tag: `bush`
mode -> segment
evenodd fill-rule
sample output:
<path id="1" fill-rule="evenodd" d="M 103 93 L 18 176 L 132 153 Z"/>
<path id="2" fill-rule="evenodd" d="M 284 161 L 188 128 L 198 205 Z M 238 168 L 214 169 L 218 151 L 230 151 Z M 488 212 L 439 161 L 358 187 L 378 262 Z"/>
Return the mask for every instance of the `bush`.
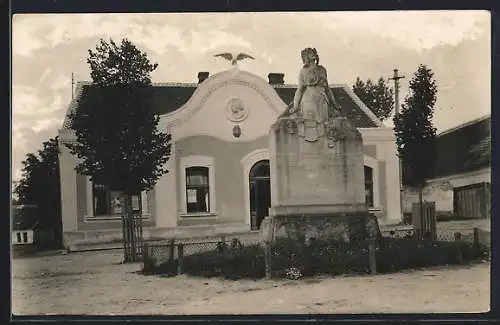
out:
<path id="1" fill-rule="evenodd" d="M 329 240 L 312 240 L 309 244 L 305 244 L 289 239 L 280 239 L 272 246 L 272 269 L 274 274 L 280 277 L 286 277 L 288 269 L 298 269 L 303 276 L 312 276 L 318 274 L 327 274 L 332 275 L 350 273 L 364 273 L 368 272 L 368 248 L 367 243 L 363 242 L 359 243 L 350 243 L 339 241 Z"/>
<path id="2" fill-rule="evenodd" d="M 376 251 L 377 272 L 383 273 L 415 268 L 453 264 L 459 264 L 479 259 L 482 252 L 476 250 L 473 244 L 469 242 L 459 241 L 448 241 L 414 240 L 391 238 L 382 238 Z"/>
<path id="3" fill-rule="evenodd" d="M 202 252 L 191 255 L 185 256 L 183 260 L 183 267 L 186 274 L 197 276 L 212 277 L 217 277 L 219 276 L 230 279 L 249 278 L 261 278 L 265 276 L 265 271 L 264 248 L 257 244 L 244 246 L 238 241 L 233 241 L 230 247 L 219 245 L 215 251 Z M 222 246 L 226 249 L 221 250 Z"/>
<path id="4" fill-rule="evenodd" d="M 279 239 L 272 246 L 271 251 L 273 276 L 297 279 L 321 274 L 334 275 L 342 274 L 369 273 L 368 242 L 364 241 L 353 243 L 331 240 L 311 240 L 308 245 L 292 239 Z M 414 238 L 391 238 L 383 237 L 378 242 L 376 253 L 377 272 L 382 273 L 399 271 L 399 270 L 451 264 L 459 264 L 480 259 L 489 259 L 489 248 L 484 245 L 476 246 L 469 242 L 463 241 L 444 241 L 418 240 Z M 207 277 L 223 277 L 229 279 L 251 278 L 256 279 L 265 277 L 265 248 L 258 244 L 245 246 L 235 238 L 229 245 L 219 242 L 214 250 L 183 256 L 183 269 L 185 274 Z M 178 259 L 170 259 L 156 266 L 152 259 L 145 259 L 143 272 L 147 274 L 158 274 L 175 275 L 177 271 Z"/>

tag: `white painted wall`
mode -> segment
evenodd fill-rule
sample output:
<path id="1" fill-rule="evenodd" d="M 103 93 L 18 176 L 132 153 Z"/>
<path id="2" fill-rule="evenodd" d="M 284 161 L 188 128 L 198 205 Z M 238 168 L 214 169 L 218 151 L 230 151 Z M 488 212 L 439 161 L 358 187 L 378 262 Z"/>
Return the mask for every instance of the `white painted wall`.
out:
<path id="1" fill-rule="evenodd" d="M 400 222 L 402 220 L 400 200 L 399 162 L 397 152 L 394 133 L 391 128 L 362 128 L 360 131 L 362 135 L 364 145 L 376 145 L 376 158 L 377 162 L 381 161 L 386 163 L 385 178 L 386 187 L 385 192 L 386 202 L 379 202 L 380 214 L 383 217 L 378 221 L 382 224 L 391 224 Z M 378 192 L 379 183 L 373 185 L 375 186 Z M 383 177 L 379 173 L 378 177 Z"/>
<path id="2" fill-rule="evenodd" d="M 64 232 L 75 231 L 78 229 L 77 213 L 77 180 L 76 178 L 77 174 L 75 170 L 76 164 L 76 158 L 71 154 L 69 149 L 64 144 L 68 139 L 68 132 L 60 131 L 59 134 L 60 143 L 59 148 L 60 152 L 59 156 L 61 196 L 61 207 L 63 230 Z"/>
<path id="3" fill-rule="evenodd" d="M 173 134 L 177 140 L 196 135 L 206 135 L 230 142 L 240 142 L 251 141 L 268 134 L 271 125 L 286 106 L 270 85 L 263 79 L 248 72 L 240 71 L 236 73 L 225 71 L 212 76 L 200 84 L 189 101 L 176 111 L 162 116 L 160 122 L 160 128 L 167 130 Z M 246 118 L 239 122 L 233 122 L 227 118 L 227 103 L 234 98 L 238 98 L 243 102 L 243 106 L 249 111 Z M 240 125 L 242 132 L 241 136 L 237 138 L 233 137 L 233 129 L 234 125 Z"/>
<path id="4" fill-rule="evenodd" d="M 491 182 L 491 168 L 487 168 L 468 173 L 453 175 L 441 178 L 429 180 L 423 192 L 423 199 L 426 201 L 432 201 L 436 202 L 436 210 L 441 211 L 453 211 L 453 188 L 474 184 L 486 182 Z M 412 204 L 418 202 L 418 193 L 416 190 L 409 189 L 405 190 L 404 207 L 405 211 L 410 212 Z"/>
<path id="5" fill-rule="evenodd" d="M 167 164 L 169 172 L 161 177 L 156 184 L 154 193 L 155 217 L 156 227 L 163 228 L 172 228 L 177 227 L 178 214 L 177 199 L 177 185 L 176 155 L 175 142 L 172 142 L 170 159 Z"/>
<path id="6" fill-rule="evenodd" d="M 385 143 L 386 179 L 386 194 L 387 200 L 386 215 L 387 223 L 390 224 L 402 221 L 401 203 L 401 189 L 400 185 L 399 162 L 395 141 L 389 141 Z"/>

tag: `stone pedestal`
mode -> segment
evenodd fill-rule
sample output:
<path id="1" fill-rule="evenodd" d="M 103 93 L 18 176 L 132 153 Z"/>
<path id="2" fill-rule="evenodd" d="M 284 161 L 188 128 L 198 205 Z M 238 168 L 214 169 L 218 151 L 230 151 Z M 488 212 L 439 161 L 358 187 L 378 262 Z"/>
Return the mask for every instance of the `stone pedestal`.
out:
<path id="1" fill-rule="evenodd" d="M 284 237 L 307 241 L 311 238 L 320 239 L 334 238 L 349 241 L 355 238 L 366 237 L 369 232 L 378 232 L 378 224 L 376 218 L 368 212 L 365 202 L 363 143 L 360 132 L 349 124 L 345 118 L 338 118 L 315 137 L 305 138 L 303 134 L 304 122 L 299 118 L 295 117 L 279 118 L 270 131 L 271 204 L 270 213 L 261 226 L 263 239 L 267 241 L 272 241 L 280 237 Z M 369 231 L 367 225 L 371 224 L 375 228 Z"/>
<path id="2" fill-rule="evenodd" d="M 269 242 L 273 242 L 277 239 L 283 238 L 290 239 L 306 244 L 316 239 L 349 242 L 380 237 L 379 225 L 375 216 L 368 212 L 358 212 L 354 213 L 329 213 L 314 215 L 310 214 L 298 215 L 272 215 L 265 218 L 261 225 L 261 234 L 263 241 Z"/>

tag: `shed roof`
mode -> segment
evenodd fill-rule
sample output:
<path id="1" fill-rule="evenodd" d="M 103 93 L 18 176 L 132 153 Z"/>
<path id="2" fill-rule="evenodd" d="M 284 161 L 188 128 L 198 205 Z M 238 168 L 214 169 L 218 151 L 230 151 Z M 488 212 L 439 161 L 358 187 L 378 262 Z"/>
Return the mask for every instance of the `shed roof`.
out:
<path id="1" fill-rule="evenodd" d="M 489 167 L 491 162 L 491 116 L 489 115 L 468 122 L 451 129 L 443 132 L 437 135 L 437 145 L 438 155 L 432 178 L 437 178 L 470 172 L 484 168 Z"/>

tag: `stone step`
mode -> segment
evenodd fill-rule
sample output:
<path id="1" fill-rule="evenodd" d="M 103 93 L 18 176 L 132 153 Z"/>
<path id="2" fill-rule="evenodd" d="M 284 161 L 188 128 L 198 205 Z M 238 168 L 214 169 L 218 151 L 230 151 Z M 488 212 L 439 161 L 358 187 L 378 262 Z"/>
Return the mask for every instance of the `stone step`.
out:
<path id="1" fill-rule="evenodd" d="M 246 242 L 251 243 L 256 242 L 260 239 L 258 231 L 247 231 L 243 232 L 220 233 L 216 235 L 206 236 L 191 236 L 187 235 L 174 238 L 177 243 L 181 242 L 186 244 L 190 243 L 207 242 L 219 241 L 223 236 L 228 243 L 234 238 L 238 238 L 245 244 Z M 71 245 L 67 250 L 69 252 L 97 251 L 104 250 L 116 250 L 123 249 L 123 244 L 120 242 L 104 242 L 102 243 L 84 243 Z M 146 238 L 145 240 L 150 243 L 165 244 L 169 242 L 170 238 Z"/>

